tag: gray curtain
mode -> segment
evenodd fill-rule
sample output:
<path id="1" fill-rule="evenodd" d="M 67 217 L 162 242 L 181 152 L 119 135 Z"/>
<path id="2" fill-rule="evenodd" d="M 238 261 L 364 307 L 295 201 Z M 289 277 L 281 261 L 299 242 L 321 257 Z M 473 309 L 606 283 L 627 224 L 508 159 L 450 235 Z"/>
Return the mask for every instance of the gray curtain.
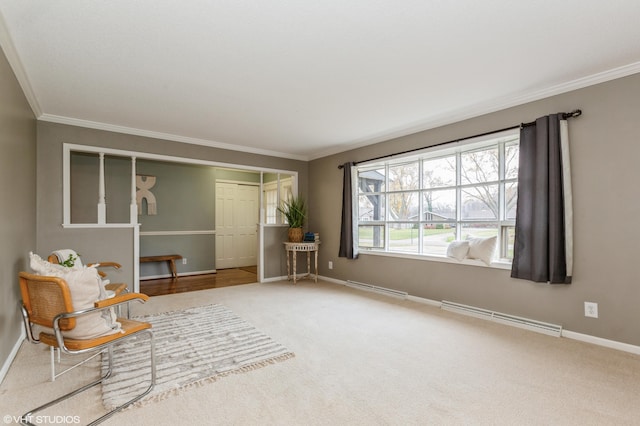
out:
<path id="1" fill-rule="evenodd" d="M 352 174 L 355 163 L 349 162 L 342 165 L 344 176 L 343 180 L 342 215 L 341 234 L 339 252 L 339 257 L 345 257 L 349 259 L 354 259 L 358 257 L 357 248 L 355 239 L 354 214 L 354 201 L 352 179 Z"/>
<path id="2" fill-rule="evenodd" d="M 568 255 L 572 263 L 572 253 L 567 253 L 567 247 L 571 250 L 572 244 L 567 244 L 565 223 L 571 212 L 565 212 L 565 193 L 570 186 L 566 187 L 563 178 L 570 178 L 568 171 L 563 169 L 563 147 L 561 140 L 561 125 L 566 126 L 566 120 L 563 120 L 564 114 L 554 114 L 537 119 L 534 123 L 521 126 L 520 141 L 517 214 L 516 219 L 514 253 L 511 276 L 536 282 L 560 283 L 571 284 L 572 265 L 567 266 Z M 568 165 L 568 147 L 565 154 Z"/>

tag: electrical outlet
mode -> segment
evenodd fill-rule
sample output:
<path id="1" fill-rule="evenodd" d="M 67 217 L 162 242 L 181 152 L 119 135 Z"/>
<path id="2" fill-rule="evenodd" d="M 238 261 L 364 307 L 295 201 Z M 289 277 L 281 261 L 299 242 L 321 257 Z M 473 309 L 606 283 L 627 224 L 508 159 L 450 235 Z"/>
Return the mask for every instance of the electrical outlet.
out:
<path id="1" fill-rule="evenodd" d="M 599 318 L 598 317 L 598 304 L 594 302 L 584 302 L 585 317 Z"/>
<path id="2" fill-rule="evenodd" d="M 333 262 L 331 261 L 328 262 L 328 267 L 330 270 L 333 269 Z"/>
<path id="3" fill-rule="evenodd" d="M 187 258 L 182 258 L 182 263 L 183 265 L 187 265 Z"/>

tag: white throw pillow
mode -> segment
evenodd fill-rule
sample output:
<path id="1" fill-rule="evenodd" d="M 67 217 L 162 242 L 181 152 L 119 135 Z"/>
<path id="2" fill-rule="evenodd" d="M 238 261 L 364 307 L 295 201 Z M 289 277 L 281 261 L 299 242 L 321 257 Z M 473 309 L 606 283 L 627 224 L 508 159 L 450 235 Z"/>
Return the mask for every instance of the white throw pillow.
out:
<path id="1" fill-rule="evenodd" d="M 463 260 L 467 255 L 469 251 L 470 245 L 469 241 L 452 241 L 448 246 L 446 255 L 448 257 L 457 259 L 459 261 Z"/>
<path id="2" fill-rule="evenodd" d="M 94 307 L 94 303 L 107 297 L 96 267 L 76 267 L 68 268 L 45 261 L 36 254 L 30 253 L 30 264 L 35 273 L 40 275 L 60 277 L 66 281 L 70 290 L 74 310 L 81 310 Z M 121 328 L 121 324 L 115 321 L 116 316 L 112 308 L 108 310 L 95 312 L 76 317 L 76 326 L 72 330 L 63 332 L 64 336 L 76 339 L 88 339 L 119 332 Z M 48 332 L 53 333 L 50 328 Z"/>
<path id="3" fill-rule="evenodd" d="M 38 255 L 30 252 L 30 266 L 32 270 L 36 273 L 40 275 L 47 276 L 58 276 L 66 272 L 70 268 L 65 268 L 64 266 L 57 264 L 51 263 L 43 259 Z"/>
<path id="4" fill-rule="evenodd" d="M 469 247 L 468 258 L 482 260 L 485 264 L 490 265 L 496 245 L 497 241 L 497 236 L 482 238 L 469 238 Z"/>

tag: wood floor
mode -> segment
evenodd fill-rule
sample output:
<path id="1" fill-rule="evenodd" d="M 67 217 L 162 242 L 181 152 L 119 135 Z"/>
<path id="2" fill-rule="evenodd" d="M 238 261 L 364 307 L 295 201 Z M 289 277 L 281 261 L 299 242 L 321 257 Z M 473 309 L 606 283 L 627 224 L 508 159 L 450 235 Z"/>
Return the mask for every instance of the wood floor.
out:
<path id="1" fill-rule="evenodd" d="M 256 267 L 239 268 L 221 269 L 214 274 L 209 274 L 189 276 L 183 276 L 176 279 L 168 278 L 145 280 L 140 280 L 140 292 L 149 296 L 154 296 L 179 293 L 214 288 L 230 286 L 253 283 L 257 282 Z"/>

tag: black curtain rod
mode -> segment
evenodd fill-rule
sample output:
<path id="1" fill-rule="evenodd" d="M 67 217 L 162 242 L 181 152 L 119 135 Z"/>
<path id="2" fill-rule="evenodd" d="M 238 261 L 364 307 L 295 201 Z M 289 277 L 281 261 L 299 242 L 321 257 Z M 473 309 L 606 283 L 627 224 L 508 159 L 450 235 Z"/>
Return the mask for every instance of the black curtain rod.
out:
<path id="1" fill-rule="evenodd" d="M 353 163 L 356 165 L 360 163 L 378 160 L 394 156 L 406 154 L 429 148 L 436 147 L 459 142 L 474 138 L 480 137 L 509 130 L 530 126 L 535 124 L 535 121 L 526 123 L 522 123 L 518 125 L 474 135 L 450 141 L 438 143 L 427 147 L 423 147 L 400 152 L 396 153 L 373 158 Z M 581 116 L 582 112 L 579 108 L 569 113 L 562 113 L 562 118 L 565 119 Z M 342 169 L 344 165 L 339 165 L 338 168 Z"/>

